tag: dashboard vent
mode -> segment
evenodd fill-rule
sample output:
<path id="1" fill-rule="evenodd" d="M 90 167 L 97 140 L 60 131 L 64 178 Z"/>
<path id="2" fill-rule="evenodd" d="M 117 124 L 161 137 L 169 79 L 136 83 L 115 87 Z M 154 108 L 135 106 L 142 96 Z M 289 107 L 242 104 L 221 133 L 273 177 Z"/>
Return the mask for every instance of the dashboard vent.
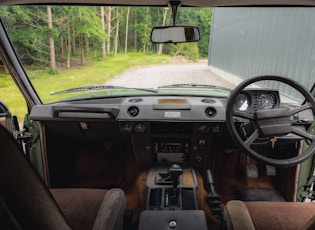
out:
<path id="1" fill-rule="evenodd" d="M 205 112 L 206 116 L 210 118 L 213 118 L 216 114 L 216 110 L 214 108 L 210 107 L 206 109 Z"/>
<path id="2" fill-rule="evenodd" d="M 143 99 L 141 98 L 133 98 L 128 101 L 131 103 L 138 103 L 143 101 Z"/>
<path id="3" fill-rule="evenodd" d="M 216 101 L 210 98 L 205 98 L 201 100 L 201 102 L 211 104 L 215 103 Z"/>
<path id="4" fill-rule="evenodd" d="M 129 107 L 127 111 L 128 115 L 131 117 L 136 117 L 139 113 L 139 109 L 137 107 L 131 106 L 133 107 Z"/>

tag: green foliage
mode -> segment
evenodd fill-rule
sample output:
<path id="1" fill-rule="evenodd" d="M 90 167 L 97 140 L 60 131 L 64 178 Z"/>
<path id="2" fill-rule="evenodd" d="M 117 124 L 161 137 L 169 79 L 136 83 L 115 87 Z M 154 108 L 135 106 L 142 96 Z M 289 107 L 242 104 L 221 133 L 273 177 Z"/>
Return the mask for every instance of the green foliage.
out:
<path id="1" fill-rule="evenodd" d="M 4 23 L 16 50 L 20 57 L 24 65 L 31 65 L 46 69 L 50 64 L 50 55 L 49 37 L 54 37 L 55 53 L 57 61 L 57 66 L 64 65 L 68 56 L 70 55 L 72 62 L 76 62 L 75 58 L 80 57 L 81 61 L 87 59 L 100 60 L 100 49 L 108 34 L 101 28 L 100 15 L 100 7 L 96 6 L 87 7 L 85 6 L 51 6 L 53 22 L 53 28 L 49 30 L 47 22 L 47 10 L 46 6 L 20 6 L 0 7 L 0 15 Z M 166 8 L 158 7 L 131 7 L 129 19 L 128 40 L 128 51 L 157 52 L 157 46 L 150 43 L 150 35 L 152 27 L 162 25 L 164 12 L 167 12 L 166 17 L 166 25 L 172 24 L 171 10 Z M 200 41 L 198 43 L 198 51 L 194 56 L 191 52 L 195 49 L 188 49 L 184 52 L 186 56 L 193 59 L 197 57 L 206 57 L 208 53 L 209 38 L 211 18 L 212 13 L 211 8 L 182 8 L 179 9 L 177 21 L 177 25 L 194 25 L 199 27 L 201 35 Z M 126 25 L 127 7 L 112 7 L 110 44 L 110 48 L 114 46 L 114 38 L 118 26 L 118 52 L 124 52 Z M 165 46 L 163 53 L 167 54 L 176 53 L 175 49 L 170 49 Z M 71 46 L 69 54 L 69 46 Z"/>
<path id="2" fill-rule="evenodd" d="M 169 48 L 171 55 L 176 56 L 183 56 L 195 62 L 198 61 L 199 57 L 199 52 L 198 48 L 197 43 L 193 42 L 191 43 L 180 43 L 176 45 L 172 44 L 169 44 Z"/>
<path id="3" fill-rule="evenodd" d="M 212 13 L 212 9 L 210 8 L 181 8 L 179 12 L 178 23 L 181 24 L 189 25 L 198 26 L 200 33 L 200 41 L 198 42 L 198 46 L 199 52 L 201 57 L 207 57 L 208 55 L 209 40 L 210 34 L 210 29 Z"/>

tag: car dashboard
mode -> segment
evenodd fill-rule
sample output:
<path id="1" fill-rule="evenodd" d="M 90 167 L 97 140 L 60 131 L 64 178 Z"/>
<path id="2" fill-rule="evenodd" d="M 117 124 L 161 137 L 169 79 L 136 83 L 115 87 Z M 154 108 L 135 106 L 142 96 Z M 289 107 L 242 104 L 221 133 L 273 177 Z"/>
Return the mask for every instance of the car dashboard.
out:
<path id="1" fill-rule="evenodd" d="M 214 148 L 235 148 L 234 144 L 225 127 L 227 98 L 221 97 L 183 96 L 138 96 L 114 98 L 91 99 L 87 100 L 63 102 L 37 106 L 33 108 L 30 115 L 32 120 L 39 121 L 45 125 L 48 146 L 57 146 L 59 141 L 75 142 L 79 143 L 91 141 L 99 141 L 110 140 L 122 146 L 128 146 L 132 149 L 139 164 L 144 167 L 163 164 L 178 163 L 196 168 L 202 168 Z M 236 99 L 234 109 L 247 113 L 252 113 L 258 110 L 278 108 L 281 104 L 278 90 L 249 89 L 242 92 Z M 312 118 L 308 111 L 303 111 L 291 118 L 292 122 L 301 123 L 307 117 Z M 239 118 L 235 122 L 242 123 L 245 121 Z M 54 148 L 49 147 L 49 151 Z M 52 154 L 48 152 L 48 157 Z M 288 136 L 287 139 L 293 138 Z"/>

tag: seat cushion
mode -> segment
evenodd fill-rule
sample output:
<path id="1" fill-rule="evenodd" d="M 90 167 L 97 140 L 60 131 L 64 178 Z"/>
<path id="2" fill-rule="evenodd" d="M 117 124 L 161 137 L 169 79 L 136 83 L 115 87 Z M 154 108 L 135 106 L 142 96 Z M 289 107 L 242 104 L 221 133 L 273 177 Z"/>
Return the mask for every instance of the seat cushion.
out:
<path id="1" fill-rule="evenodd" d="M 250 214 L 252 221 L 254 225 L 256 230 L 262 229 L 277 230 L 281 229 L 290 230 L 304 229 L 303 228 L 311 219 L 315 214 L 315 203 L 313 202 L 306 203 L 298 202 L 244 202 Z"/>
<path id="2" fill-rule="evenodd" d="M 226 221 L 228 225 L 228 229 L 232 229 L 236 230 L 240 229 L 273 230 L 293 230 L 304 229 L 305 227 L 315 215 L 315 203 L 311 202 L 310 203 L 294 202 L 271 202 L 259 201 L 251 202 L 233 201 L 229 201 L 226 206 L 224 215 Z M 250 226 L 245 228 L 244 226 Z"/>
<path id="3" fill-rule="evenodd" d="M 50 189 L 52 194 L 64 215 L 66 220 L 72 229 L 78 230 L 91 229 L 123 229 L 123 218 L 125 207 L 125 196 L 122 190 L 118 189 L 105 190 L 99 189 Z"/>

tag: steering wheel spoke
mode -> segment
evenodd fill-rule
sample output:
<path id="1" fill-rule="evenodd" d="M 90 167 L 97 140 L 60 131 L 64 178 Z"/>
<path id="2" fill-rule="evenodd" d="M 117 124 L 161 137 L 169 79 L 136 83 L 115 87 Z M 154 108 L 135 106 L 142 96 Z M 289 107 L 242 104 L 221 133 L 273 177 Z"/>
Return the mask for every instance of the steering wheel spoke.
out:
<path id="1" fill-rule="evenodd" d="M 305 109 L 310 109 L 312 108 L 310 104 L 311 103 L 306 102 L 306 103 L 298 107 L 291 110 L 289 110 L 289 115 L 291 116 L 302 111 L 307 110 Z"/>
<path id="2" fill-rule="evenodd" d="M 258 129 L 255 129 L 253 133 L 249 136 L 250 137 L 246 139 L 245 143 L 248 147 L 259 137 L 259 133 Z"/>
<path id="3" fill-rule="evenodd" d="M 294 127 L 292 127 L 292 133 L 293 133 L 299 136 L 309 140 L 311 141 L 315 141 L 315 136 L 306 132 L 301 130 Z"/>
<path id="4" fill-rule="evenodd" d="M 249 113 L 241 112 L 243 111 L 234 110 L 234 112 L 233 116 L 236 117 L 250 120 L 250 121 L 254 120 L 254 115 Z"/>

